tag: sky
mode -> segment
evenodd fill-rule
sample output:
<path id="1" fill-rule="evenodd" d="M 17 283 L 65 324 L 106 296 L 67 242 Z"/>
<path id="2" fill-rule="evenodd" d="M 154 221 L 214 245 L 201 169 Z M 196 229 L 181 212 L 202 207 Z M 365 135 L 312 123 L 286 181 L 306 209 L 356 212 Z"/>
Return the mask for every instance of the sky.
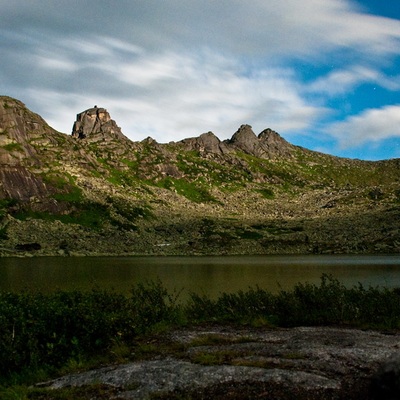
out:
<path id="1" fill-rule="evenodd" d="M 177 141 L 211 131 L 222 140 L 229 139 L 242 124 L 250 124 L 257 135 L 266 128 L 272 128 L 291 143 L 337 156 L 373 160 L 400 158 L 400 0 L 92 0 L 0 0 L 0 94 L 20 99 L 30 109 L 39 114 L 56 130 L 69 134 L 77 114 L 95 105 L 106 108 L 126 136 L 138 142 L 149 136 L 161 143 Z"/>

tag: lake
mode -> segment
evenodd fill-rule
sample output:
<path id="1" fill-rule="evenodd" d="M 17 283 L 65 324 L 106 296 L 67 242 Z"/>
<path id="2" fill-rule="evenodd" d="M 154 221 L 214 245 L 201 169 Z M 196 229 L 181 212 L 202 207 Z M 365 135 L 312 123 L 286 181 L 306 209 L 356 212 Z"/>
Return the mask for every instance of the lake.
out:
<path id="1" fill-rule="evenodd" d="M 39 290 L 46 292 L 58 289 L 68 290 L 75 289 L 89 289 L 93 287 L 113 289 L 119 292 L 128 293 L 131 287 L 138 283 L 160 280 L 169 291 L 182 291 L 179 297 L 185 299 L 190 292 L 203 293 L 215 299 L 222 292 L 235 292 L 257 286 L 275 293 L 281 289 L 290 289 L 298 282 L 319 283 L 322 273 L 330 274 L 349 287 L 361 283 L 366 286 L 400 287 L 400 255 L 332 255 L 280 256 L 219 256 L 191 257 L 70 257 L 6 258 L 0 258 L 0 290 L 7 291 Z"/>

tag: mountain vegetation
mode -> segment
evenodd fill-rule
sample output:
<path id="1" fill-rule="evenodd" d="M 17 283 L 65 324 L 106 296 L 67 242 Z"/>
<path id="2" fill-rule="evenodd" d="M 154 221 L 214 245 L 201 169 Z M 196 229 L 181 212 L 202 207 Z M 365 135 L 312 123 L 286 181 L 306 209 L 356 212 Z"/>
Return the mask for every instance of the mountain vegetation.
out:
<path id="1" fill-rule="evenodd" d="M 161 255 L 347 253 L 392 253 L 400 251 L 400 158 L 375 162 L 340 158 L 292 145 L 271 129 L 266 129 L 257 136 L 249 125 L 242 125 L 229 140 L 222 141 L 212 132 L 177 142 L 162 144 L 150 138 L 135 142 L 127 138 L 106 110 L 96 106 L 78 114 L 71 135 L 58 132 L 18 100 L 0 95 L 0 255 L 123 255 L 138 254 Z"/>

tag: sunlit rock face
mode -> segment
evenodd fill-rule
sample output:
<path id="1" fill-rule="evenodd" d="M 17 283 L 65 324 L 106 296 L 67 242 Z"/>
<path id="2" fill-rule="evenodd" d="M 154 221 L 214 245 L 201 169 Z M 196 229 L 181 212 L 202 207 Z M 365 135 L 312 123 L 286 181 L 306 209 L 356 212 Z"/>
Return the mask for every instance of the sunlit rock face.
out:
<path id="1" fill-rule="evenodd" d="M 96 106 L 78 114 L 72 130 L 72 136 L 80 139 L 84 139 L 89 142 L 108 141 L 125 138 L 120 129 L 114 120 L 112 120 L 108 112 L 105 108 L 100 108 Z"/>

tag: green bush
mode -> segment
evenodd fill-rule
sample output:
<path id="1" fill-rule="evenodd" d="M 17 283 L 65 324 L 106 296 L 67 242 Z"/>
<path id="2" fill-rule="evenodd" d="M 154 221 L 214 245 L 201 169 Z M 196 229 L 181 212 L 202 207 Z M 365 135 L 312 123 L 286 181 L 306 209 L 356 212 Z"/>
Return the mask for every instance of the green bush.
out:
<path id="1" fill-rule="evenodd" d="M 208 322 L 212 321 L 249 322 L 262 320 L 269 324 L 281 326 L 314 325 L 345 325 L 362 327 L 366 326 L 391 329 L 400 328 L 400 291 L 383 288 L 364 288 L 361 284 L 349 289 L 331 276 L 323 274 L 320 285 L 305 283 L 299 283 L 290 291 L 281 290 L 278 294 L 274 294 L 259 288 L 232 294 L 223 294 L 216 300 L 211 300 L 203 296 L 192 294 L 186 308 L 188 315 L 196 321 Z"/>
<path id="2" fill-rule="evenodd" d="M 128 336 L 126 327 L 127 321 L 125 313 L 128 307 L 127 299 L 123 296 L 115 293 L 94 290 L 90 292 L 64 292 L 60 291 L 46 295 L 39 293 L 26 293 L 20 294 L 0 293 L 0 352 L 2 356 L 0 360 L 0 376 L 7 376 L 14 372 L 21 372 L 24 368 L 60 367 L 70 358 L 90 355 L 111 345 L 113 338 L 119 336 L 123 330 L 127 340 L 134 334 Z"/>
<path id="3" fill-rule="evenodd" d="M 162 323 L 173 324 L 177 323 L 181 317 L 181 310 L 178 301 L 179 294 L 170 294 L 160 282 L 149 282 L 147 285 L 139 284 L 131 290 L 131 296 L 129 301 L 133 319 L 138 333 L 145 333 Z"/>

